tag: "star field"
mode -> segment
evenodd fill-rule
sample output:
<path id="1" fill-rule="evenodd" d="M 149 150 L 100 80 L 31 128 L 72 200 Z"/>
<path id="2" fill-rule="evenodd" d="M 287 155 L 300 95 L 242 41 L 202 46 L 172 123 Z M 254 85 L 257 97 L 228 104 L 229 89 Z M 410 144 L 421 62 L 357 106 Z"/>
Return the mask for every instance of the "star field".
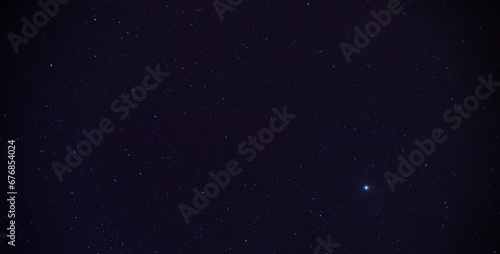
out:
<path id="1" fill-rule="evenodd" d="M 385 253 L 495 253 L 500 250 L 498 185 L 500 137 L 500 50 L 499 21 L 495 2 L 449 1 L 365 1 L 283 1 L 263 2 L 231 0 L 145 2 L 108 0 L 80 2 L 59 0 L 58 9 L 26 44 L 11 45 L 12 33 L 23 36 L 23 16 L 30 20 L 36 12 L 44 9 L 35 1 L 4 3 L 1 50 L 2 90 L 0 102 L 0 143 L 5 151 L 0 163 L 7 166 L 7 140 L 15 140 L 16 191 L 15 246 L 10 245 L 7 230 L 0 231 L 0 253 L 316 253 Z M 0 175 L 4 198 L 0 205 L 1 225 L 5 230 L 10 224 L 6 168 Z M 426 156 L 426 148 L 414 140 L 434 139 L 432 155 Z M 426 160 L 410 169 L 418 156 L 411 152 L 420 149 Z M 392 18 L 377 20 L 372 12 L 388 11 Z M 478 99 L 477 108 L 469 110 L 481 94 L 488 98 Z"/>

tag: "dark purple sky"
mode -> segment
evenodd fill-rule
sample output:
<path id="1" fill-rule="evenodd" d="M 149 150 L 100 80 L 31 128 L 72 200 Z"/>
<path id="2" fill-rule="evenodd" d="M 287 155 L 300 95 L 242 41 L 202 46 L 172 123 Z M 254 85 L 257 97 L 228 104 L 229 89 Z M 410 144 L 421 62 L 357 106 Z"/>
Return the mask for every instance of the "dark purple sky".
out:
<path id="1" fill-rule="evenodd" d="M 402 1 L 403 11 L 391 15 L 391 21 L 346 61 L 339 45 L 343 42 L 356 47 L 356 26 L 364 32 L 367 23 L 375 20 L 369 11 L 385 11 L 389 1 L 242 1 L 220 21 L 212 1 L 71 1 L 59 6 L 56 14 L 29 36 L 27 44 L 19 43 L 17 55 L 9 39 L 12 32 L 21 38 L 24 15 L 29 21 L 42 8 L 34 1 L 5 2 L 1 14 L 0 66 L 2 71 L 2 89 L 0 100 L 0 133 L 1 165 L 7 166 L 7 140 L 16 139 L 16 246 L 12 248 L 0 234 L 0 253 L 263 253 L 314 253 L 319 238 L 341 244 L 330 253 L 493 253 L 500 251 L 499 213 L 500 129 L 500 86 L 465 116 L 453 111 L 447 121 L 442 114 L 464 102 L 464 97 L 477 96 L 478 76 L 500 83 L 500 23 L 496 1 Z M 383 174 L 388 171 L 399 177 L 399 155 L 408 160 L 412 151 L 419 148 L 413 141 L 431 138 L 433 129 L 441 128 L 448 137 L 401 183 L 396 183 L 393 193 Z M 193 206 L 193 188 L 203 191 L 206 184 L 214 181 L 209 173 L 225 172 L 228 161 L 235 160 L 242 169 L 202 210 Z M 99 129 L 102 119 L 109 119 L 114 131 L 102 134 L 102 139 L 75 168 L 66 164 L 66 145 L 76 150 L 80 141 L 88 139 L 81 131 Z M 259 134 L 285 106 L 289 114 L 297 115 L 265 145 L 258 138 Z M 0 204 L 0 228 L 8 228 L 7 168 L 0 173 L 3 200 Z M 182 203 L 198 211 L 187 226 L 178 206 Z M 149 86 L 158 81 L 151 71 L 170 73 L 143 96 L 143 79 Z M 55 161 L 73 170 L 63 174 L 61 183 L 52 167 Z M 238 145 L 256 152 L 255 159 L 247 162 L 248 154 L 238 153 Z M 125 109 L 110 109 L 116 99 L 116 107 L 130 108 L 124 120 L 119 119 Z M 249 145 L 249 137 L 257 137 L 257 145 Z M 451 127 L 458 121 L 462 124 L 455 130 Z M 278 128 L 284 121 L 275 119 Z M 329 253 L 324 247 L 319 253 Z"/>

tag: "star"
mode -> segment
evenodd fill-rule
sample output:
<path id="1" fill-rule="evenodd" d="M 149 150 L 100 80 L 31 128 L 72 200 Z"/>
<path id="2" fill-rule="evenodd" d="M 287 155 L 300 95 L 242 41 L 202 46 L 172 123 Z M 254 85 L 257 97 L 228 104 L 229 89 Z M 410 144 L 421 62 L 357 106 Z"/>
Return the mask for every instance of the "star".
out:
<path id="1" fill-rule="evenodd" d="M 366 184 L 364 187 L 364 190 L 368 190 L 369 188 L 368 184 L 367 186 Z"/>

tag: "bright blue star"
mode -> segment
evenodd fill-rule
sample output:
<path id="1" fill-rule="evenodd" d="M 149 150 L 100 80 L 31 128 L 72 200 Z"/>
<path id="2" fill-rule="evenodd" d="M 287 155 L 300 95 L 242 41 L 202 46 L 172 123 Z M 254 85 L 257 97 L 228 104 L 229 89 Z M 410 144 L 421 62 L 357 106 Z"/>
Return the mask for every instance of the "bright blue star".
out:
<path id="1" fill-rule="evenodd" d="M 369 186 L 365 185 L 364 188 L 366 190 L 370 189 L 369 188 Z"/>

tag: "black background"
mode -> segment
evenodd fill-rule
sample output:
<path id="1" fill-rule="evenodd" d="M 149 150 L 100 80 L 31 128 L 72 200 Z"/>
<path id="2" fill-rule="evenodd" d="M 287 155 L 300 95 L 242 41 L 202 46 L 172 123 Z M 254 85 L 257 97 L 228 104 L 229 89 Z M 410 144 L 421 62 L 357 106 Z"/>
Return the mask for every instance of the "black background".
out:
<path id="1" fill-rule="evenodd" d="M 387 9 L 387 1 L 244 1 L 220 21 L 210 1 L 69 1 L 16 55 L 6 36 L 10 31 L 20 35 L 23 15 L 30 19 L 40 8 L 35 1 L 3 2 L 1 21 L 1 56 L 2 86 L 0 108 L 1 165 L 6 165 L 7 140 L 16 139 L 16 247 L 7 246 L 7 239 L 0 239 L 1 253 L 313 253 L 317 236 L 342 244 L 334 253 L 494 253 L 499 251 L 499 156 L 500 137 L 499 90 L 492 94 L 455 132 L 443 120 L 442 113 L 474 92 L 480 75 L 500 81 L 500 46 L 498 6 L 496 1 L 403 1 L 404 8 L 359 55 L 352 55 L 352 63 L 347 63 L 338 45 L 342 42 L 353 44 L 354 26 L 362 27 L 373 19 L 369 11 Z M 415 147 L 412 140 L 428 138 L 435 127 L 442 127 L 449 137 L 422 166 L 392 193 L 382 174 L 387 171 L 397 173 L 398 155 L 407 157 Z M 221 171 L 230 159 L 239 160 L 244 171 L 231 179 L 229 186 L 186 226 L 177 207 L 181 202 L 191 206 L 192 188 L 201 188 L 211 180 L 207 173 Z M 101 118 L 110 117 L 117 128 L 71 173 L 64 174 L 60 184 L 51 166 L 52 161 L 64 162 L 66 144 L 73 147 L 84 138 L 80 130 L 96 128 Z M 159 65 L 171 74 L 122 122 L 110 109 L 111 102 L 142 82 L 146 67 Z M 281 110 L 284 106 L 297 117 L 249 164 L 237 152 L 237 145 L 269 124 L 273 107 Z M 7 228 L 7 195 L 2 193 L 1 228 Z M 7 169 L 0 172 L 0 188 L 7 192 Z"/>

